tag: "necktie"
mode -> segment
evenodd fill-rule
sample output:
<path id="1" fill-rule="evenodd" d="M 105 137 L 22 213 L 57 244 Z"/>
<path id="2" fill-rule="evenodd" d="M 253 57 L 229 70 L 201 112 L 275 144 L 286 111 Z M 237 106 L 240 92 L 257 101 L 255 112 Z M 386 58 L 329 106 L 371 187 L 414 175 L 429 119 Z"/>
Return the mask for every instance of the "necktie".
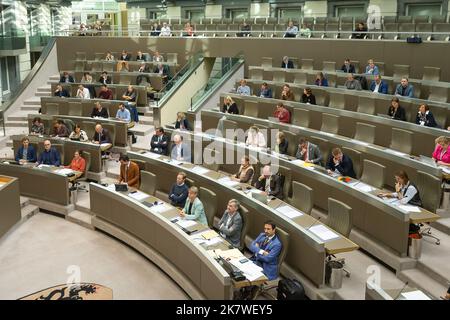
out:
<path id="1" fill-rule="evenodd" d="M 263 250 L 269 241 L 269 237 L 266 237 L 262 245 Z"/>

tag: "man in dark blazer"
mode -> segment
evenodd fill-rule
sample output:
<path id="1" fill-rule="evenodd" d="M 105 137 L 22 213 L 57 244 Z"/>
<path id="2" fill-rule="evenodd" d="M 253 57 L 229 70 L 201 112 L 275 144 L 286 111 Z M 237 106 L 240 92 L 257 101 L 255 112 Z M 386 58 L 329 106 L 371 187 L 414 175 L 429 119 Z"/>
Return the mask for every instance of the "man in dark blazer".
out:
<path id="1" fill-rule="evenodd" d="M 106 71 L 103 71 L 101 75 L 101 76 L 98 81 L 103 84 L 111 84 L 111 78 Z"/>
<path id="2" fill-rule="evenodd" d="M 353 163 L 350 157 L 343 154 L 340 148 L 334 148 L 326 164 L 326 167 L 328 174 L 333 174 L 336 170 L 343 176 L 347 176 L 356 179 L 356 175 L 353 168 Z"/>
<path id="3" fill-rule="evenodd" d="M 350 63 L 350 59 L 345 59 L 344 63 L 341 68 L 341 72 L 342 71 L 346 73 L 356 73 L 355 71 L 355 67 L 354 65 Z"/>
<path id="4" fill-rule="evenodd" d="M 151 147 L 150 151 L 158 154 L 167 155 L 168 144 L 169 142 L 169 138 L 165 135 L 164 130 L 162 127 L 157 127 L 155 133 L 151 139 Z"/>
<path id="5" fill-rule="evenodd" d="M 22 139 L 22 146 L 20 146 L 16 154 L 15 158 L 16 162 L 18 162 L 22 164 L 28 162 L 35 162 L 37 161 L 37 157 L 35 148 L 29 143 L 29 138 L 25 137 L 23 138 Z"/>
<path id="6" fill-rule="evenodd" d="M 72 75 L 71 75 L 66 71 L 65 71 L 60 78 L 60 83 L 74 83 L 74 79 Z"/>
<path id="7" fill-rule="evenodd" d="M 296 158 L 304 161 L 308 163 L 320 164 L 322 160 L 322 155 L 320 150 L 318 146 L 309 142 L 304 136 L 299 139 L 299 143 L 298 148 L 296 154 Z"/>
<path id="8" fill-rule="evenodd" d="M 258 179 L 255 184 L 255 188 L 265 192 L 269 196 L 273 196 L 281 199 L 283 198 L 282 179 L 280 175 L 275 174 L 271 174 L 271 169 L 269 165 L 265 165 L 263 169 L 262 175 Z"/>
<path id="9" fill-rule="evenodd" d="M 386 82 L 382 80 L 380 75 L 375 75 L 373 80 L 370 86 L 370 91 L 372 92 L 386 94 L 388 93 L 388 86 Z"/>
<path id="10" fill-rule="evenodd" d="M 228 202 L 227 208 L 218 224 L 219 228 L 220 235 L 233 245 L 234 248 L 240 248 L 241 244 L 240 239 L 243 225 L 242 218 L 239 211 L 239 207 L 240 205 L 238 200 L 233 199 Z"/>
<path id="11" fill-rule="evenodd" d="M 93 139 L 93 143 L 99 144 L 103 144 L 107 143 L 112 144 L 112 141 L 108 130 L 104 128 L 103 128 L 101 124 L 97 124 L 95 127 L 95 131 Z"/>
<path id="12" fill-rule="evenodd" d="M 281 68 L 292 69 L 294 68 L 294 64 L 293 63 L 289 58 L 288 56 L 284 56 L 282 60 L 281 67 Z"/>

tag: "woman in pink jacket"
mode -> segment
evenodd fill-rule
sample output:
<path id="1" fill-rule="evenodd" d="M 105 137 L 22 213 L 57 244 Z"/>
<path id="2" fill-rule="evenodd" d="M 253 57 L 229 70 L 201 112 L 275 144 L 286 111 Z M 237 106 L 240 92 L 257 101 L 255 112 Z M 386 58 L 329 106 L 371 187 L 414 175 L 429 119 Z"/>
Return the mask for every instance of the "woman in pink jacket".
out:
<path id="1" fill-rule="evenodd" d="M 444 136 L 440 136 L 435 140 L 436 146 L 432 156 L 435 161 L 436 161 L 438 165 L 450 166 L 450 149 L 449 151 L 450 138 Z"/>

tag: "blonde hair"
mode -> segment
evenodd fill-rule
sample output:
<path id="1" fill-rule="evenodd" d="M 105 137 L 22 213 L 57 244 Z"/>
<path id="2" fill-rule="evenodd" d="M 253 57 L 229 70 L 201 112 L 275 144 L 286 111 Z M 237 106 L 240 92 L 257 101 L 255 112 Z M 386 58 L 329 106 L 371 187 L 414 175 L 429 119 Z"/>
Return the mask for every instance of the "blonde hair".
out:
<path id="1" fill-rule="evenodd" d="M 447 145 L 450 144 L 450 139 L 449 137 L 441 136 L 435 139 L 435 144 L 443 144 Z"/>
<path id="2" fill-rule="evenodd" d="M 229 100 L 229 103 L 233 104 L 234 102 L 234 101 L 231 96 L 228 96 L 225 98 L 228 102 Z"/>

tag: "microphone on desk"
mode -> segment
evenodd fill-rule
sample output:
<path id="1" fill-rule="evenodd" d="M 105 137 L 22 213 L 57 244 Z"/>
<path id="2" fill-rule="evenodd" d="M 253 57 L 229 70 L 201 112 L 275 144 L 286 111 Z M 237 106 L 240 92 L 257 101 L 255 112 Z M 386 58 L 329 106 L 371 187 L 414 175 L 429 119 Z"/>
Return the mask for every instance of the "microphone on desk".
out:
<path id="1" fill-rule="evenodd" d="M 397 300 L 400 296 L 408 284 L 409 282 L 407 281 L 404 285 L 403 287 L 397 295 L 393 300 Z"/>

